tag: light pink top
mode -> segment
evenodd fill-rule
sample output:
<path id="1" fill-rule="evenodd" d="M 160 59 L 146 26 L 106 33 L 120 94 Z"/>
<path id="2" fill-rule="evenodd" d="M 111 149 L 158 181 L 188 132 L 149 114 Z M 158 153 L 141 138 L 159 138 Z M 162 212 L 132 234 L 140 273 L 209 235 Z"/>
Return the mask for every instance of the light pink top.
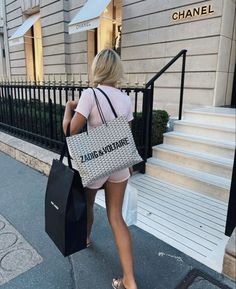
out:
<path id="1" fill-rule="evenodd" d="M 93 92 L 91 88 L 90 88 L 83 91 L 82 93 L 75 111 L 83 115 L 88 121 L 88 128 L 94 128 L 102 124 L 102 121 L 98 111 Z M 118 116 L 122 115 L 126 117 L 128 122 L 133 119 L 132 106 L 131 100 L 129 96 L 118 89 L 110 86 L 100 85 L 98 87 L 102 89 L 106 93 L 110 100 Z M 95 91 L 106 121 L 112 121 L 115 117 L 108 102 L 106 98 L 100 91 L 95 88 Z"/>

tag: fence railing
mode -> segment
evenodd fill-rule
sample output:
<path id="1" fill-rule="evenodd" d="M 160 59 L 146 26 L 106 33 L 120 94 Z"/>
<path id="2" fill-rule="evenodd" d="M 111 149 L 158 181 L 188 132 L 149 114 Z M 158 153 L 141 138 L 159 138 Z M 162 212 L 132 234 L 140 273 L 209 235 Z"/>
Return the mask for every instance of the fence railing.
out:
<path id="1" fill-rule="evenodd" d="M 14 82 L 4 81 L 0 82 L 0 128 L 8 132 L 26 140 L 54 151 L 60 152 L 64 141 L 64 134 L 62 128 L 62 123 L 66 101 L 71 100 L 79 99 L 83 90 L 88 88 L 89 83 L 84 86 L 81 80 L 78 84 L 73 81 L 69 82 L 54 81 L 50 81 L 41 83 L 23 82 Z M 177 59 L 183 55 L 183 60 L 181 76 L 179 115 L 180 120 L 182 110 L 186 51 L 186 50 L 183 50 L 175 57 L 159 72 L 145 85 L 133 87 L 121 87 L 120 89 L 130 95 L 133 103 L 134 119 L 132 126 L 133 135 L 138 149 L 144 161 L 135 168 L 144 172 L 146 159 L 152 155 L 152 138 L 154 126 L 153 125 L 153 111 L 154 83 Z"/>
<path id="2" fill-rule="evenodd" d="M 66 102 L 70 99 L 72 100 L 79 99 L 83 90 L 88 88 L 88 86 L 79 86 L 74 84 L 50 83 L 32 83 L 28 82 L 14 83 L 5 82 L 0 84 L 0 128 L 6 131 L 30 142 L 40 145 L 56 152 L 60 152 L 64 141 L 64 134 L 62 128 L 62 123 Z M 146 159 L 144 146 L 145 144 L 145 124 L 147 115 L 142 111 L 145 111 L 146 100 L 150 90 L 144 87 L 123 87 L 122 90 L 132 97 L 134 109 L 134 119 L 132 129 L 138 149 L 143 158 Z M 144 170 L 144 162 L 135 168 L 139 170 Z"/>

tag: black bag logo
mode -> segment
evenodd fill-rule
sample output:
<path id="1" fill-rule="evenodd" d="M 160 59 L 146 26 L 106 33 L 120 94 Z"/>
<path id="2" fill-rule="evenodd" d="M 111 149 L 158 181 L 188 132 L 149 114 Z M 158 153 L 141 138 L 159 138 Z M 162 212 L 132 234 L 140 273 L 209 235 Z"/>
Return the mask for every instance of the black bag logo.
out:
<path id="1" fill-rule="evenodd" d="M 129 141 L 127 136 L 126 138 L 122 138 L 122 139 L 118 141 L 108 145 L 96 151 L 90 152 L 84 155 L 80 156 L 81 162 L 82 163 L 84 163 L 99 157 L 103 155 L 118 149 L 125 146 L 129 145 Z"/>

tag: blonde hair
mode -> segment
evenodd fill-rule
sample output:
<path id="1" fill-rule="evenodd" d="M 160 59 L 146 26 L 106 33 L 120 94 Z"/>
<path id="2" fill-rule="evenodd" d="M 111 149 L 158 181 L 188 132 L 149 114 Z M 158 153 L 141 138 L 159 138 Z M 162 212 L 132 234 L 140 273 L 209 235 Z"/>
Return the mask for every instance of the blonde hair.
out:
<path id="1" fill-rule="evenodd" d="M 119 56 L 114 50 L 110 49 L 104 49 L 98 53 L 95 57 L 92 64 L 91 75 L 94 86 L 96 86 L 101 83 L 111 84 L 115 85 L 123 76 L 123 68 L 121 60 Z"/>

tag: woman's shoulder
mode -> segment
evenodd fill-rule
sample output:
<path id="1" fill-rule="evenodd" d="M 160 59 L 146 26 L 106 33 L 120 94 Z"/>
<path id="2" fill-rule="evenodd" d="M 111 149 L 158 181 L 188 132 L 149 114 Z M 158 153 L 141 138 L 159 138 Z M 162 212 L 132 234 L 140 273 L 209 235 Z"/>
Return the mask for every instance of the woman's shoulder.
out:
<path id="1" fill-rule="evenodd" d="M 88 101 L 93 101 L 94 95 L 92 88 L 87 88 L 83 90 L 81 94 L 80 98 L 86 99 Z"/>
<path id="2" fill-rule="evenodd" d="M 124 91 L 120 90 L 118 91 L 120 91 L 120 95 L 122 96 L 125 101 L 130 102 L 131 100 L 130 96 Z"/>
<path id="3" fill-rule="evenodd" d="M 102 90 L 102 91 L 106 93 L 106 94 L 113 102 L 117 102 L 122 104 L 126 106 L 128 104 L 131 102 L 130 96 L 126 93 L 120 89 L 115 87 L 102 85 L 99 85 L 98 88 Z M 103 98 L 101 91 L 98 91 L 98 95 Z M 96 89 L 95 90 L 96 92 Z"/>
<path id="4" fill-rule="evenodd" d="M 128 93 L 126 93 L 119 88 L 111 86 L 106 86 L 100 85 L 97 87 L 103 90 L 108 94 L 110 94 L 114 95 L 114 94 L 125 98 L 129 98 L 130 97 L 126 94 Z"/>
<path id="5" fill-rule="evenodd" d="M 89 95 L 89 96 L 93 94 L 93 92 L 92 88 L 88 87 L 90 88 L 87 88 L 82 91 L 82 95 L 86 96 Z"/>

